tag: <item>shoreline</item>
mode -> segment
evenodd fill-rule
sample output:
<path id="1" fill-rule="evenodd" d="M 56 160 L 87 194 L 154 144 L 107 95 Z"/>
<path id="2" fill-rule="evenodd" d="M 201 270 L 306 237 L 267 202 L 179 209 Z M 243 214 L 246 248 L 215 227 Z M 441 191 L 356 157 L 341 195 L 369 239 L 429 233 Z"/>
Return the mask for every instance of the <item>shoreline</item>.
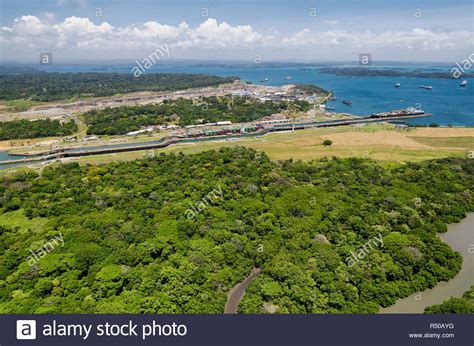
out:
<path id="1" fill-rule="evenodd" d="M 455 251 L 460 252 L 463 258 L 463 263 L 459 272 L 451 280 L 438 282 L 433 288 L 429 288 L 423 291 L 414 293 L 404 298 L 398 299 L 394 304 L 389 307 L 380 309 L 379 314 L 415 314 L 424 313 L 425 308 L 432 305 L 440 304 L 452 297 L 461 297 L 474 283 L 474 279 L 471 279 L 471 274 L 474 270 L 474 232 L 470 231 L 469 225 L 474 224 L 474 212 L 470 212 L 460 222 L 448 225 L 448 232 L 438 234 L 442 241 L 446 243 Z M 229 290 L 224 312 L 226 314 L 237 314 L 239 304 L 244 295 L 247 288 L 255 278 L 259 276 L 262 270 L 259 268 L 254 267 L 248 276 Z"/>
<path id="2" fill-rule="evenodd" d="M 468 291 L 470 287 L 474 284 L 474 278 L 471 276 L 474 271 L 474 232 L 472 226 L 474 223 L 474 212 L 470 212 L 460 222 L 448 225 L 448 231 L 437 235 L 455 251 L 460 252 L 463 258 L 462 266 L 459 272 L 453 278 L 448 281 L 443 281 L 439 282 L 433 287 L 420 292 L 414 293 L 404 298 L 398 299 L 394 304 L 389 307 L 380 309 L 379 313 L 383 314 L 406 313 L 423 313 L 425 308 L 429 306 L 442 303 L 451 297 L 461 297 L 464 292 Z"/>

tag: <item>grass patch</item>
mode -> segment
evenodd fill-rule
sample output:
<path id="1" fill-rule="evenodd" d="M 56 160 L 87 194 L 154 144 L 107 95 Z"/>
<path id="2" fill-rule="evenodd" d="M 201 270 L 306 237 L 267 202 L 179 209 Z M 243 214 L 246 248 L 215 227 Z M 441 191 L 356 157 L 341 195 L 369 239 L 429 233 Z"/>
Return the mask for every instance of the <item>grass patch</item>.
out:
<path id="1" fill-rule="evenodd" d="M 33 100 L 23 99 L 14 99 L 16 100 L 11 100 L 5 101 L 5 105 L 11 110 L 18 112 L 26 111 L 31 107 L 39 105 L 44 104 L 44 102 L 32 101 Z"/>
<path id="2" fill-rule="evenodd" d="M 161 153 L 182 152 L 188 154 L 224 147 L 245 146 L 264 152 L 273 160 L 299 159 L 305 161 L 326 157 L 336 156 L 341 158 L 350 157 L 370 158 L 380 162 L 417 161 L 448 157 L 465 157 L 465 152 L 462 148 L 474 147 L 471 143 L 474 137 L 469 135 L 469 129 L 423 129 L 395 130 L 393 125 L 388 124 L 371 124 L 366 126 L 348 126 L 329 128 L 321 128 L 301 130 L 294 133 L 274 133 L 258 138 L 243 138 L 238 141 L 229 142 L 224 140 L 174 145 L 164 149 L 117 153 L 83 157 L 71 160 L 81 163 L 100 164 L 115 161 L 123 161 L 146 157 L 152 151 L 156 156 Z M 157 137 L 144 137 L 130 140 L 130 141 L 143 142 L 157 139 Z M 431 143 L 458 143 L 458 147 L 440 145 L 436 146 Z M 433 135 L 427 137 L 413 136 L 419 132 L 425 133 L 427 131 Z M 442 132 L 446 136 L 446 130 L 453 137 L 434 137 L 432 136 Z M 333 140 L 333 145 L 329 146 L 322 145 L 325 139 Z M 416 140 L 420 138 L 431 138 L 429 143 L 422 143 Z M 87 145 L 99 145 L 94 142 Z"/>
<path id="3" fill-rule="evenodd" d="M 38 218 L 28 219 L 24 214 L 22 209 L 14 211 L 5 213 L 0 215 L 0 225 L 10 228 L 14 228 L 18 227 L 21 232 L 25 232 L 31 229 L 35 233 L 42 232 L 45 228 L 46 224 L 49 220 L 46 218 Z"/>
<path id="4" fill-rule="evenodd" d="M 467 148 L 474 148 L 474 137 L 470 136 L 463 137 L 409 137 L 416 141 L 423 144 L 435 147 L 444 147 Z"/>

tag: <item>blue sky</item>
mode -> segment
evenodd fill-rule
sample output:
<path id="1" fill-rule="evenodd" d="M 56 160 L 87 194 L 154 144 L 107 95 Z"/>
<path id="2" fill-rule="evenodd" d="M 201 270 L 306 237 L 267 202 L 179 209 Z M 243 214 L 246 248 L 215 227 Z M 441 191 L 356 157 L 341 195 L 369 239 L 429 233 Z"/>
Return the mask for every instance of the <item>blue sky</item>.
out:
<path id="1" fill-rule="evenodd" d="M 252 59 L 257 55 L 269 60 L 354 60 L 358 53 L 372 53 L 375 60 L 452 61 L 465 58 L 473 52 L 473 0 L 429 0 L 395 1 L 373 0 L 347 1 L 338 0 L 296 1 L 243 0 L 239 1 L 213 0 L 204 1 L 194 0 L 155 1 L 149 0 L 124 1 L 120 0 L 45 0 L 41 1 L 1 0 L 0 35 L 1 60 L 33 61 L 39 51 L 52 51 L 58 59 L 66 61 L 76 58 L 111 59 L 111 55 L 115 58 L 135 59 L 163 45 L 169 45 L 172 58 L 227 59 Z M 103 16 L 96 16 L 97 7 L 101 9 Z"/>

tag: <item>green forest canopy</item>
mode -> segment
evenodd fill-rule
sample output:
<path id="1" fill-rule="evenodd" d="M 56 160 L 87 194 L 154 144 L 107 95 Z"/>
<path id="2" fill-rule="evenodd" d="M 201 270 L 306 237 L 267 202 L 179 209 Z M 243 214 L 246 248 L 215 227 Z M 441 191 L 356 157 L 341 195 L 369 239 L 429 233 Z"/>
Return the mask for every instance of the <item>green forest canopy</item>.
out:
<path id="1" fill-rule="evenodd" d="M 262 268 L 262 273 L 248 288 L 239 308 L 242 313 L 263 313 L 271 310 L 282 313 L 371 313 L 394 303 L 397 299 L 433 286 L 439 281 L 451 279 L 461 268 L 462 257 L 439 239 L 437 232 L 447 231 L 446 223 L 457 222 L 474 208 L 472 191 L 474 167 L 473 160 L 452 158 L 382 167 L 369 159 L 322 159 L 306 163 L 289 161 L 274 163 L 264 154 L 247 148 L 236 147 L 204 152 L 195 155 L 173 154 L 127 162 L 117 162 L 96 166 L 71 163 L 44 168 L 40 176 L 33 171 L 0 178 L 0 313 L 223 313 L 228 290 L 246 277 L 254 266 Z M 347 257 L 379 234 L 385 246 L 375 248 L 356 265 L 349 267 Z M 60 236 L 64 239 L 64 246 L 57 245 L 37 262 L 31 263 L 31 251 L 38 251 L 45 243 Z M 202 208 L 202 199 L 218 189 L 223 195 L 217 194 Z M 193 218 L 188 216 L 193 208 L 198 210 Z"/>
<path id="2" fill-rule="evenodd" d="M 470 290 L 464 293 L 462 297 L 458 298 L 456 297 L 452 297 L 441 304 L 433 305 L 425 308 L 425 313 L 438 314 L 474 314 L 474 286 L 471 286 Z"/>
<path id="3" fill-rule="evenodd" d="M 23 139 L 58 136 L 66 136 L 75 133 L 78 129 L 76 123 L 72 121 L 62 123 L 58 120 L 45 119 L 41 120 L 30 121 L 26 120 L 17 120 L 5 122 L 0 122 L 0 140 Z"/>
<path id="4" fill-rule="evenodd" d="M 118 135 L 137 130 L 145 126 L 162 124 L 178 120 L 179 125 L 183 126 L 201 123 L 210 123 L 227 120 L 234 122 L 246 122 L 253 121 L 272 114 L 285 111 L 307 112 L 310 108 L 310 104 L 305 101 L 282 101 L 278 102 L 262 101 L 251 97 L 214 96 L 210 97 L 201 97 L 195 100 L 181 98 L 176 100 L 165 100 L 159 104 L 128 106 L 92 110 L 84 114 L 88 128 L 88 134 L 105 135 Z"/>
<path id="5" fill-rule="evenodd" d="M 35 101 L 53 101 L 79 97 L 94 97 L 109 96 L 121 93 L 127 93 L 139 91 L 171 91 L 198 87 L 215 86 L 220 84 L 232 82 L 239 79 L 239 77 L 221 77 L 202 74 L 169 73 L 145 74 L 137 78 L 128 73 L 99 73 L 95 72 L 75 73 L 52 73 L 40 72 L 38 73 L 0 74 L 0 100 L 28 99 Z"/>

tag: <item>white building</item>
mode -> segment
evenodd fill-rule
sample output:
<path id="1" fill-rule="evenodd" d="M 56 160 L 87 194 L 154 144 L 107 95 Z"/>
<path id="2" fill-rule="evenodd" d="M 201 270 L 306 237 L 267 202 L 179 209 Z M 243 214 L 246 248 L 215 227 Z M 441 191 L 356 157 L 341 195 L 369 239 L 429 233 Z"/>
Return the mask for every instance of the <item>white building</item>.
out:
<path id="1" fill-rule="evenodd" d="M 130 136 L 136 136 L 136 135 L 148 132 L 152 132 L 153 130 L 153 128 L 146 128 L 148 129 L 139 130 L 130 132 L 125 135 Z"/>

